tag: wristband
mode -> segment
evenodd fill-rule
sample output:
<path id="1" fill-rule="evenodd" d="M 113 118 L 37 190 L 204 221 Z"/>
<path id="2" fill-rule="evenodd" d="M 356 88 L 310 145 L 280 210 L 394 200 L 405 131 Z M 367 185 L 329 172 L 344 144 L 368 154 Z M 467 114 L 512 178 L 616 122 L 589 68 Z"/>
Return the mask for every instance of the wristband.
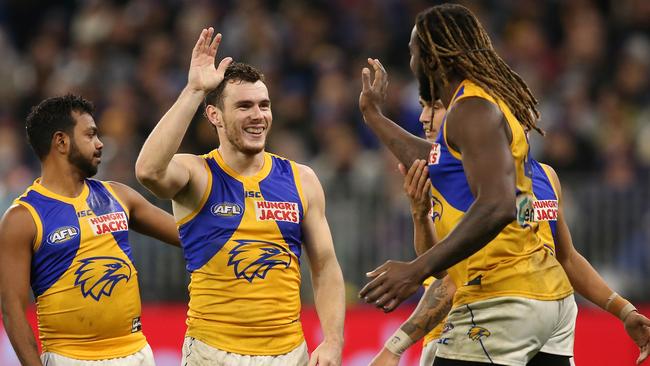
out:
<path id="1" fill-rule="evenodd" d="M 627 316 L 632 312 L 637 310 L 634 306 L 634 305 L 628 302 L 621 310 L 618 315 L 620 320 L 624 322 Z"/>
<path id="2" fill-rule="evenodd" d="M 399 329 L 393 334 L 385 344 L 385 348 L 397 356 L 401 356 L 403 352 L 407 349 L 413 344 L 415 343 L 410 337 L 410 336 L 400 329 Z"/>

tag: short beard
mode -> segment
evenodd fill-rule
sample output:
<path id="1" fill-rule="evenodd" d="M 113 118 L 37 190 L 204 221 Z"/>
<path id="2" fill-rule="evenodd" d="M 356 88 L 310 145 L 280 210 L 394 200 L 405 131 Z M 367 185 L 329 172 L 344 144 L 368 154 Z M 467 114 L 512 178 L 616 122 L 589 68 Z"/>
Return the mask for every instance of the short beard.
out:
<path id="1" fill-rule="evenodd" d="M 225 131 L 226 137 L 231 144 L 240 152 L 246 155 L 250 156 L 258 154 L 263 151 L 264 151 L 265 143 L 263 144 L 261 148 L 249 146 L 245 146 L 242 140 L 242 133 L 235 130 L 239 128 L 228 123 L 224 119 Z M 268 128 L 266 132 L 268 135 Z"/>
<path id="2" fill-rule="evenodd" d="M 79 170 L 83 174 L 84 178 L 88 178 L 93 176 L 97 173 L 98 167 L 92 164 L 92 159 L 87 159 L 83 156 L 75 143 L 71 140 L 70 152 L 68 156 L 68 162 Z"/>

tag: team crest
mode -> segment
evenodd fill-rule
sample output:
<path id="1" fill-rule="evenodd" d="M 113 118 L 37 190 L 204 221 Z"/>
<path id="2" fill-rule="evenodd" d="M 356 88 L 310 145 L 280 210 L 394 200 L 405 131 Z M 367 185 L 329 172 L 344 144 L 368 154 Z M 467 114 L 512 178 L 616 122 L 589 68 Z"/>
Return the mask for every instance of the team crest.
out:
<path id="1" fill-rule="evenodd" d="M 481 338 L 488 338 L 491 334 L 491 332 L 485 328 L 477 326 L 473 326 L 467 333 L 470 339 L 474 341 L 479 341 L 483 339 Z"/>
<path id="2" fill-rule="evenodd" d="M 91 257 L 80 260 L 82 266 L 74 272 L 76 276 L 75 286 L 80 286 L 81 291 L 84 298 L 89 296 L 98 302 L 102 296 L 110 296 L 114 288 L 120 281 L 125 280 L 128 282 L 131 276 L 131 267 L 127 262 L 119 258 L 103 256 Z"/>
<path id="3" fill-rule="evenodd" d="M 433 221 L 434 222 L 438 221 L 441 219 L 443 212 L 443 206 L 440 200 L 432 195 L 431 200 L 431 210 L 430 215 Z"/>
<path id="4" fill-rule="evenodd" d="M 256 277 L 261 279 L 265 278 L 269 270 L 275 267 L 281 267 L 285 269 L 289 267 L 292 261 L 291 256 L 287 249 L 277 244 L 270 242 L 258 240 L 235 240 L 239 244 L 229 252 L 230 257 L 228 262 L 228 266 L 233 266 L 235 276 L 239 279 L 244 279 L 251 283 Z"/>

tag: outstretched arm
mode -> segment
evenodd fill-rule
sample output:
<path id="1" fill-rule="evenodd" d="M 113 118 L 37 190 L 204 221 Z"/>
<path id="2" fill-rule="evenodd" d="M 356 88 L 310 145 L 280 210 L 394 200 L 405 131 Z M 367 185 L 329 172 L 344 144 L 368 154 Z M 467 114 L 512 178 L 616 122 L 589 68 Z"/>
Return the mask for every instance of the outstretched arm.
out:
<path id="1" fill-rule="evenodd" d="M 431 143 L 426 140 L 413 135 L 383 115 L 381 108 L 385 98 L 388 84 L 388 77 L 385 69 L 378 59 L 368 59 L 368 62 L 372 67 L 374 71 L 374 79 L 371 84 L 371 77 L 369 68 L 363 68 L 362 73 L 362 89 L 359 100 L 359 105 L 365 122 L 397 158 L 403 164 L 410 167 L 415 159 L 425 159 L 428 155 L 431 149 Z"/>
<path id="2" fill-rule="evenodd" d="M 108 182 L 111 186 L 128 207 L 129 211 L 129 225 L 136 231 L 140 233 L 157 239 L 161 241 L 178 247 L 180 244 L 179 234 L 173 216 L 152 204 L 137 192 L 128 186 L 117 182 Z"/>
<path id="3" fill-rule="evenodd" d="M 401 325 L 399 329 L 386 343 L 378 355 L 376 355 L 370 365 L 373 366 L 396 366 L 403 352 L 412 345 L 416 343 L 443 321 L 451 309 L 453 298 L 456 288 L 448 275 L 445 278 L 436 280 L 427 288 L 414 311 L 408 319 Z"/>
<path id="4" fill-rule="evenodd" d="M 481 249 L 497 236 L 500 231 L 515 219 L 516 210 L 515 199 L 516 186 L 515 181 L 515 166 L 510 148 L 509 131 L 505 118 L 497 106 L 483 99 L 469 97 L 459 101 L 447 115 L 447 142 L 462 153 L 462 162 L 469 187 L 475 199 L 463 217 L 451 232 L 435 246 L 410 263 L 389 261 L 368 274 L 373 280 L 361 290 L 360 296 L 386 310 L 391 311 L 405 299 L 416 291 L 422 281 L 427 277 L 450 267 Z"/>
<path id="5" fill-rule="evenodd" d="M 216 69 L 214 65 L 218 47 L 222 36 L 218 34 L 212 39 L 214 28 L 203 29 L 193 50 L 188 79 L 188 83 L 174 104 L 162 118 L 144 143 L 136 163 L 136 176 L 141 183 L 160 198 L 172 199 L 184 188 L 188 185 L 191 177 L 191 169 L 187 157 L 175 155 L 179 148 L 183 138 L 192 119 L 207 93 L 217 87 L 223 79 L 225 70 L 232 60 L 228 58 L 223 59 Z"/>
<path id="6" fill-rule="evenodd" d="M 31 261 L 33 241 L 36 235 L 36 226 L 27 209 L 20 205 L 14 205 L 6 212 L 0 223 L 0 272 L 0 293 L 3 323 L 11 343 L 22 365 L 29 366 L 41 366 L 37 344 L 32 330 L 27 320 L 25 313 L 29 302 Z"/>
<path id="7" fill-rule="evenodd" d="M 329 365 L 336 366 L 341 365 L 343 338 L 343 327 L 345 312 L 345 294 L 343 276 L 335 254 L 332 238 L 325 214 L 325 199 L 322 187 L 314 172 L 309 168 L 303 165 L 298 165 L 304 195 L 307 201 L 307 211 L 304 218 L 303 227 L 305 234 L 305 246 L 310 263 L 316 310 L 318 314 L 323 332 L 324 340 L 312 353 L 309 364 L 313 366 L 317 364 L 321 366 Z"/>
<path id="8" fill-rule="evenodd" d="M 650 320 L 631 307 L 624 308 L 629 302 L 614 293 L 603 279 L 593 267 L 574 247 L 569 229 L 563 215 L 561 184 L 555 172 L 551 167 L 550 175 L 558 192 L 559 210 L 557 225 L 556 252 L 558 260 L 564 269 L 572 285 L 577 292 L 591 302 L 621 319 L 629 336 L 640 348 L 640 354 L 637 360 L 638 365 L 648 357 L 650 350 Z"/>

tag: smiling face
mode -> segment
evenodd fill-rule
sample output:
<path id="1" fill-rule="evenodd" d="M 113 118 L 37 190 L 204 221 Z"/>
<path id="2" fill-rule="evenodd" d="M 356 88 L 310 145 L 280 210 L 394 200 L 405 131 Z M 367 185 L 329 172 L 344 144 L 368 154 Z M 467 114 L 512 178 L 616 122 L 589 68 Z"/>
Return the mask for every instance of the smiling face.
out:
<path id="1" fill-rule="evenodd" d="M 271 104 L 266 85 L 260 80 L 253 83 L 242 81 L 228 81 L 223 93 L 223 109 L 217 108 L 217 118 L 214 122 L 217 128 L 221 143 L 230 145 L 240 152 L 246 155 L 254 155 L 264 151 L 267 135 L 270 129 L 272 122 Z"/>
<path id="2" fill-rule="evenodd" d="M 70 141 L 70 148 L 67 157 L 68 162 L 80 171 L 84 177 L 93 177 L 97 172 L 98 166 L 101 162 L 101 157 L 103 144 L 98 137 L 98 130 L 94 120 L 90 114 L 73 111 L 72 116 L 76 121 Z"/>
<path id="3" fill-rule="evenodd" d="M 437 100 L 433 105 L 422 98 L 418 99 L 422 108 L 419 120 L 422 123 L 427 141 L 434 142 L 440 130 L 444 116 L 446 111 L 441 101 Z"/>

